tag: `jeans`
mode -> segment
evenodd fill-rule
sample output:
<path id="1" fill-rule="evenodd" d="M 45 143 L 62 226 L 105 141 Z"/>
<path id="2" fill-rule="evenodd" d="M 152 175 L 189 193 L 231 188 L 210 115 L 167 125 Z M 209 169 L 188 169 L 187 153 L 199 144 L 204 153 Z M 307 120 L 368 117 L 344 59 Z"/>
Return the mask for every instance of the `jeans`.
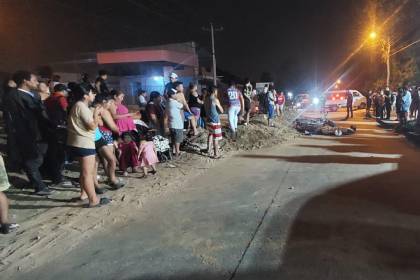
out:
<path id="1" fill-rule="evenodd" d="M 240 113 L 241 107 L 239 106 L 231 106 L 228 110 L 228 116 L 230 128 L 232 132 L 236 132 L 237 127 L 238 123 L 238 114 Z"/>
<path id="2" fill-rule="evenodd" d="M 43 163 L 44 159 L 44 156 L 46 153 L 48 146 L 46 143 L 37 143 L 36 145 L 37 149 L 37 153 L 36 157 L 28 159 L 24 159 L 23 161 L 24 168 L 31 185 L 34 187 L 36 192 L 40 191 L 46 188 L 46 184 L 42 181 L 42 176 L 39 169 Z"/>

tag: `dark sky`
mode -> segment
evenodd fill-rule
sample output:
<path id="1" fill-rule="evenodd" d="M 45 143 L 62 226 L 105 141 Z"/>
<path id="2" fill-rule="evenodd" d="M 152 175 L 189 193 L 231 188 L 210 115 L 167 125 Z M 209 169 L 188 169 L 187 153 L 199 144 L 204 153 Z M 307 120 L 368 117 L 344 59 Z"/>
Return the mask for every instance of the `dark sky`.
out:
<path id="1" fill-rule="evenodd" d="M 84 52 L 117 48 L 129 48 L 157 44 L 195 40 L 200 47 L 210 48 L 209 34 L 200 29 L 212 20 L 216 25 L 224 26 L 224 31 L 216 34 L 216 52 L 219 67 L 242 77 L 248 76 L 258 81 L 262 72 L 269 72 L 280 86 L 291 88 L 308 89 L 315 85 L 315 79 L 321 80 L 353 49 L 359 44 L 361 15 L 365 4 L 365 0 L 354 0 L 340 1 L 336 0 L 252 1 L 226 1 L 124 0 L 113 1 L 99 0 L 0 0 L 0 71 L 13 71 L 17 68 L 76 58 Z"/>

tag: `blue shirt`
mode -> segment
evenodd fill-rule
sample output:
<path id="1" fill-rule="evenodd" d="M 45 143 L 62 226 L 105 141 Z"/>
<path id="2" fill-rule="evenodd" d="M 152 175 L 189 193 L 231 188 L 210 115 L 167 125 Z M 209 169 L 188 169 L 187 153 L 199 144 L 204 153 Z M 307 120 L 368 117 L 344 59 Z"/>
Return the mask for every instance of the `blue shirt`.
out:
<path id="1" fill-rule="evenodd" d="M 402 112 L 409 112 L 409 111 L 411 104 L 412 101 L 411 94 L 409 91 L 406 91 L 405 95 L 402 96 L 402 100 L 401 109 Z"/>
<path id="2" fill-rule="evenodd" d="M 240 93 L 239 90 L 234 87 L 230 87 L 229 89 L 228 87 L 227 93 L 230 107 L 231 106 L 241 106 L 241 103 L 239 97 Z"/>
<path id="3" fill-rule="evenodd" d="M 182 115 L 183 104 L 172 98 L 169 98 L 169 99 L 166 106 L 166 110 L 168 110 L 168 124 L 169 128 L 176 129 L 183 129 L 184 127 L 184 123 Z"/>
<path id="4" fill-rule="evenodd" d="M 219 114 L 217 110 L 217 108 L 215 98 L 213 95 L 210 99 L 211 99 L 210 112 L 209 111 L 208 118 L 210 123 L 220 123 L 220 119 Z"/>
<path id="5" fill-rule="evenodd" d="M 95 129 L 95 134 L 94 141 L 97 141 L 101 139 L 102 137 L 102 135 L 98 127 Z"/>

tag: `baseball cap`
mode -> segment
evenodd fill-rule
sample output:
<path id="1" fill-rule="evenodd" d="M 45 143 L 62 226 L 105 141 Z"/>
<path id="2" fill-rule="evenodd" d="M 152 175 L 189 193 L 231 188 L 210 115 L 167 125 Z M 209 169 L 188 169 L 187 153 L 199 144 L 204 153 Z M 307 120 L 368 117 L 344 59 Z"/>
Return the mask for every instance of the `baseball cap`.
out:
<path id="1" fill-rule="evenodd" d="M 69 91 L 66 85 L 59 83 L 55 85 L 54 88 L 53 88 L 55 92 L 64 91 Z"/>
<path id="2" fill-rule="evenodd" d="M 176 73 L 172 72 L 170 75 L 170 78 L 178 79 L 178 75 Z"/>

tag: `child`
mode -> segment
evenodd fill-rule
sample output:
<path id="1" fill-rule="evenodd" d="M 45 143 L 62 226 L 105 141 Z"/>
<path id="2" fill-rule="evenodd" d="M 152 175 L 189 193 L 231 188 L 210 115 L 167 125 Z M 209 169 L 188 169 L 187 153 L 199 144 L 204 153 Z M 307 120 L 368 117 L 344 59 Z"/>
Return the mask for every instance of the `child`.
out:
<path id="1" fill-rule="evenodd" d="M 142 137 L 140 141 L 139 155 L 140 165 L 142 168 L 144 173 L 144 177 L 148 175 L 148 168 L 150 167 L 152 170 L 152 175 L 156 174 L 156 165 L 159 161 L 157 156 L 156 149 L 153 142 L 151 141 L 146 141 L 145 137 Z"/>
<path id="2" fill-rule="evenodd" d="M 219 159 L 221 157 L 220 152 L 219 146 L 219 142 L 222 138 L 222 133 L 219 113 L 223 113 L 223 109 L 217 96 L 218 92 L 217 87 L 212 87 L 209 92 L 205 99 L 205 108 L 207 116 L 207 127 L 209 132 L 208 139 L 208 148 L 207 148 L 209 156 L 211 155 L 211 147 L 213 146 L 214 151 L 213 156 L 215 159 Z"/>
<path id="3" fill-rule="evenodd" d="M 122 135 L 122 142 L 118 144 L 119 154 L 119 164 L 120 170 L 124 171 L 123 175 L 126 176 L 128 175 L 127 168 L 130 167 L 132 168 L 132 172 L 136 172 L 136 168 L 137 168 L 139 164 L 138 159 L 138 149 L 136 144 L 133 140 L 131 134 L 128 132 L 124 132 Z"/>

